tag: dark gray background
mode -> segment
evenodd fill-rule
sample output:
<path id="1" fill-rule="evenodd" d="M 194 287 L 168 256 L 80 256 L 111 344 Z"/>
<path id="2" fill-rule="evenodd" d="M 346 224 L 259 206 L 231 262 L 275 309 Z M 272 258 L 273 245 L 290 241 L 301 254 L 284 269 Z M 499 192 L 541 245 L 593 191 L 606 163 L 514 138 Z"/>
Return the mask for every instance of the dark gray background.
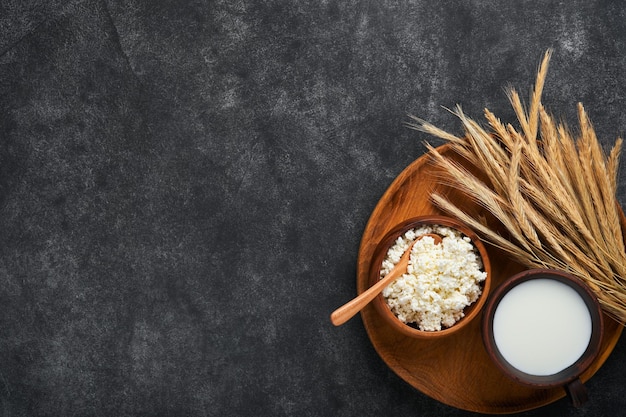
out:
<path id="1" fill-rule="evenodd" d="M 575 125 L 575 104 L 582 100 L 607 146 L 626 129 L 626 4 L 615 1 L 259 1 L 97 0 L 63 1 L 0 1 L 0 416 L 467 416 L 472 414 L 440 404 L 408 386 L 379 360 L 358 317 L 338 329 L 329 324 L 328 313 L 355 295 L 355 274 L 359 240 L 372 209 L 394 178 L 424 151 L 426 136 L 403 127 L 410 112 L 458 134 L 459 122 L 442 108 L 461 104 L 469 116 L 480 119 L 486 106 L 507 122 L 515 122 L 502 88 L 512 84 L 526 96 L 545 49 L 555 48 L 543 101 L 554 114 Z M 583 409 L 573 410 L 565 400 L 522 415 L 613 416 L 626 407 L 626 345 L 622 339 L 604 367 L 587 383 L 593 400 Z M 619 199 L 626 199 L 626 177 L 621 174 Z"/>

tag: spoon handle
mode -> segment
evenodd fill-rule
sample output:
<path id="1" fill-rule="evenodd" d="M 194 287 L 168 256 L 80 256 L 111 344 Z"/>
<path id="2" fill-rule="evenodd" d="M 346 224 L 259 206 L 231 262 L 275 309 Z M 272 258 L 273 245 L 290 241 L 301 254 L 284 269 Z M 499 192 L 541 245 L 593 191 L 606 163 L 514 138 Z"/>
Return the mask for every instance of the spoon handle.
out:
<path id="1" fill-rule="evenodd" d="M 332 323 L 336 326 L 342 325 L 346 322 L 362 309 L 377 296 L 380 292 L 403 272 L 403 266 L 398 263 L 385 277 L 369 288 L 358 296 L 342 306 L 336 309 L 330 316 Z"/>
<path id="2" fill-rule="evenodd" d="M 430 236 L 433 240 L 434 244 L 440 244 L 442 240 L 441 236 L 434 234 L 425 234 L 420 236 L 410 244 L 403 254 L 398 262 L 387 275 L 358 296 L 352 300 L 335 310 L 330 317 L 332 322 L 335 326 L 339 326 L 347 321 L 366 306 L 370 302 L 388 285 L 399 276 L 406 271 L 413 245 L 419 240 L 426 236 Z"/>

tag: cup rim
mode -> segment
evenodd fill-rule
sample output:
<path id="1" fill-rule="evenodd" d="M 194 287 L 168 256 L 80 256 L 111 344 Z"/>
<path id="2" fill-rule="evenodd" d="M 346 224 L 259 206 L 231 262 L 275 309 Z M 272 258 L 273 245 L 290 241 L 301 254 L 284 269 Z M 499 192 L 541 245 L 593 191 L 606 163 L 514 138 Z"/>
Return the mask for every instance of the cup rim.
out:
<path id="1" fill-rule="evenodd" d="M 398 237 L 408 230 L 423 225 L 440 225 L 456 229 L 464 235 L 469 237 L 480 254 L 483 265 L 483 269 L 487 274 L 486 280 L 482 282 L 482 293 L 475 302 L 465 308 L 465 316 L 458 321 L 451 327 L 436 331 L 423 331 L 400 321 L 387 305 L 381 292 L 372 302 L 379 313 L 393 328 L 410 337 L 428 339 L 449 335 L 458 331 L 464 327 L 480 314 L 487 300 L 491 287 L 491 266 L 486 248 L 476 233 L 463 223 L 451 217 L 440 215 L 426 215 L 410 218 L 400 223 L 387 232 L 375 248 L 370 267 L 369 282 L 370 287 L 379 279 L 380 268 L 389 248 Z"/>
<path id="2" fill-rule="evenodd" d="M 511 378 L 522 384 L 545 388 L 565 385 L 577 379 L 593 362 L 599 354 L 604 331 L 604 323 L 602 310 L 596 296 L 588 285 L 578 277 L 563 271 L 550 269 L 534 268 L 519 273 L 512 276 L 496 288 L 485 305 L 482 324 L 482 334 L 484 345 L 490 357 L 500 370 Z M 592 322 L 592 334 L 587 348 L 577 361 L 566 368 L 554 374 L 548 375 L 534 375 L 523 372 L 509 364 L 500 352 L 495 342 L 493 330 L 493 321 L 495 312 L 501 300 L 511 289 L 524 282 L 544 278 L 556 280 L 571 287 L 581 296 L 589 310 Z"/>

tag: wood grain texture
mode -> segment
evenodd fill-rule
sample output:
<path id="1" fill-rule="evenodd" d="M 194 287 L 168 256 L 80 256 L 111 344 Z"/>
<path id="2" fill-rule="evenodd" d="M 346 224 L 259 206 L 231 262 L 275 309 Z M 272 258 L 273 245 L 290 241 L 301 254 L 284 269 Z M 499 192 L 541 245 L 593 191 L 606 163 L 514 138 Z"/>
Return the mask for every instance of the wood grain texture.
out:
<path id="1" fill-rule="evenodd" d="M 564 397 L 566 392 L 561 388 L 549 389 L 534 389 L 516 383 L 503 374 L 489 358 L 482 341 L 480 326 L 480 316 L 458 333 L 439 340 L 419 340 L 406 337 L 386 325 L 374 307 L 370 305 L 361 311 L 363 321 L 371 342 L 380 356 L 389 367 L 408 383 L 425 394 L 443 403 L 465 410 L 493 414 L 513 413 L 540 407 Z M 389 187 L 373 211 L 362 237 L 357 268 L 357 292 L 361 293 L 367 289 L 370 263 L 374 250 L 381 238 L 398 223 L 412 217 L 430 214 L 444 214 L 430 204 L 429 196 L 434 189 L 445 194 L 456 204 L 462 203 L 465 209 L 475 215 L 483 215 L 490 220 L 489 215 L 462 194 L 438 181 L 436 172 L 428 162 L 428 156 L 424 155 L 406 168 Z M 593 376 L 610 355 L 622 332 L 623 327 L 605 315 L 606 328 L 599 356 L 581 378 L 584 382 Z M 510 276 L 526 268 L 508 260 L 507 255 L 492 246 L 487 245 L 492 267 L 493 289 Z M 438 149 L 472 169 L 444 145 Z M 626 223 L 622 215 L 622 230 Z M 498 227 L 494 221 L 491 227 Z"/>

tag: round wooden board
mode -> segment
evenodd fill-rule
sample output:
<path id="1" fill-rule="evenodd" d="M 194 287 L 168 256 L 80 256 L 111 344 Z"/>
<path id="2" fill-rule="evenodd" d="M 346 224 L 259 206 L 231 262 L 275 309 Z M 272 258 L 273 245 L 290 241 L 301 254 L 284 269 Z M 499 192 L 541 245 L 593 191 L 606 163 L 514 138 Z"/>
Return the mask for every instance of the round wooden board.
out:
<path id="1" fill-rule="evenodd" d="M 491 361 L 484 348 L 480 328 L 481 315 L 460 332 L 440 340 L 420 340 L 406 337 L 386 325 L 371 303 L 361 313 L 366 330 L 373 345 L 380 356 L 391 369 L 410 385 L 438 401 L 457 408 L 475 412 L 494 414 L 514 413 L 536 408 L 553 402 L 565 396 L 564 389 L 533 389 L 518 384 L 501 373 Z M 446 195 L 457 205 L 462 204 L 465 210 L 478 215 L 487 215 L 482 210 L 457 191 L 441 184 L 437 181 L 435 168 L 428 163 L 429 155 L 424 155 L 407 167 L 392 183 L 375 208 L 364 231 L 359 251 L 357 270 L 357 290 L 359 294 L 367 289 L 370 263 L 375 247 L 385 234 L 398 223 L 412 217 L 429 214 L 443 214 L 431 204 L 429 196 L 435 190 Z M 602 365 L 611 353 L 621 334 L 623 327 L 605 315 L 605 333 L 599 357 L 582 376 L 583 382 L 588 380 Z M 507 256 L 492 246 L 486 245 L 492 264 L 492 290 L 508 277 L 525 268 L 508 260 Z M 445 145 L 438 150 L 468 166 Z M 622 215 L 622 230 L 626 230 L 626 222 Z M 489 226 L 497 227 L 495 223 Z"/>

